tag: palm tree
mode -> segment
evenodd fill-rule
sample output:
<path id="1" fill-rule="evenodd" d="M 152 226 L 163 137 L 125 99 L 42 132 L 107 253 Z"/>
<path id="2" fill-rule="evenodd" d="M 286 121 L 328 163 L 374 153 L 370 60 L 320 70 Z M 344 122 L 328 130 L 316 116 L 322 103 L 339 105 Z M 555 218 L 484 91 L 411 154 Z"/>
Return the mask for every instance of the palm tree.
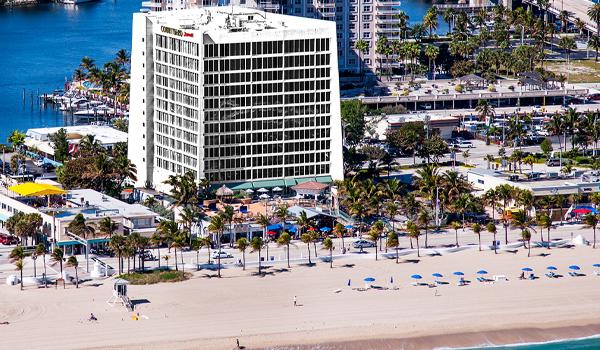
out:
<path id="1" fill-rule="evenodd" d="M 18 259 L 14 261 L 15 267 L 16 270 L 20 271 L 20 289 L 22 292 L 23 288 L 23 276 L 24 260 L 22 259 Z"/>
<path id="2" fill-rule="evenodd" d="M 595 215 L 590 213 L 584 216 L 583 221 L 586 226 L 587 227 L 591 227 L 593 230 L 593 249 L 597 248 L 596 247 L 596 230 L 598 223 L 599 220 L 598 215 Z"/>
<path id="3" fill-rule="evenodd" d="M 552 227 L 552 221 L 551 217 L 547 214 L 543 214 L 538 216 L 537 220 L 537 224 L 540 226 L 541 230 L 540 235 L 544 229 L 547 229 L 547 249 L 551 249 L 550 231 Z"/>
<path id="4" fill-rule="evenodd" d="M 491 222 L 486 225 L 486 230 L 491 233 L 493 234 L 493 241 L 494 253 L 497 254 L 497 250 L 496 237 L 497 230 L 496 226 L 494 222 Z"/>
<path id="5" fill-rule="evenodd" d="M 286 248 L 287 263 L 287 267 L 290 268 L 290 249 L 291 237 L 289 233 L 287 232 L 283 232 L 280 236 L 277 241 L 278 246 L 285 246 Z"/>
<path id="6" fill-rule="evenodd" d="M 369 231 L 369 239 L 373 241 L 375 244 L 375 252 L 376 262 L 378 259 L 378 252 L 377 245 L 383 234 L 384 226 L 384 225 L 383 221 L 379 220 L 374 223 Z"/>
<path id="7" fill-rule="evenodd" d="M 308 256 L 308 260 L 309 260 L 308 264 L 312 266 L 311 255 L 310 245 L 313 241 L 313 235 L 312 235 L 309 233 L 305 233 L 301 235 L 301 241 L 306 244 L 307 244 Z"/>
<path id="8" fill-rule="evenodd" d="M 455 231 L 455 235 L 456 247 L 459 247 L 458 234 L 458 229 L 460 229 L 463 225 L 463 224 L 457 221 L 453 221 L 451 224 L 451 226 Z"/>
<path id="9" fill-rule="evenodd" d="M 79 282 L 78 277 L 78 273 L 77 269 L 79 265 L 79 263 L 76 257 L 75 256 L 71 256 L 67 259 L 66 266 L 71 267 L 73 267 L 75 272 L 76 286 L 77 289 L 78 287 Z"/>
<path id="10" fill-rule="evenodd" d="M 258 274 L 261 275 L 261 251 L 264 243 L 261 237 L 254 237 L 250 243 L 251 249 L 252 247 L 252 252 L 258 252 Z"/>
<path id="11" fill-rule="evenodd" d="M 17 130 L 13 130 L 8 138 L 8 142 L 12 144 L 14 150 L 18 150 L 25 142 L 25 137 L 27 136 L 23 133 Z"/>
<path id="12" fill-rule="evenodd" d="M 360 62 L 359 61 L 360 69 L 360 74 L 362 80 L 363 78 L 363 67 L 364 63 L 363 55 L 367 53 L 369 49 L 369 43 L 362 39 L 360 39 L 356 41 L 355 45 L 355 49 L 359 52 L 359 56 Z"/>
<path id="13" fill-rule="evenodd" d="M 476 223 L 472 225 L 472 229 L 474 233 L 478 236 L 478 241 L 479 251 L 481 251 L 481 234 L 482 228 L 480 224 Z"/>
<path id="14" fill-rule="evenodd" d="M 442 16 L 444 21 L 448 24 L 449 29 L 449 33 L 452 33 L 452 25 L 454 21 L 454 17 L 456 14 L 454 9 L 452 8 L 447 8 L 444 12 Z"/>
<path id="15" fill-rule="evenodd" d="M 334 248 L 332 239 L 328 237 L 326 238 L 325 238 L 322 244 L 323 244 L 323 249 L 328 250 L 329 252 L 329 256 L 330 268 L 334 267 L 332 266 L 332 262 L 333 264 L 332 252 Z"/>
<path id="16" fill-rule="evenodd" d="M 336 236 L 341 238 L 342 251 L 345 252 L 344 237 L 346 230 L 343 224 L 339 223 L 336 223 L 336 224 L 334 227 L 333 231 Z"/>
<path id="17" fill-rule="evenodd" d="M 435 81 L 435 74 L 436 66 L 435 62 L 437 58 L 439 55 L 439 51 L 440 51 L 438 47 L 432 44 L 428 44 L 425 48 L 424 52 L 429 61 L 429 66 L 428 64 L 429 69 L 432 73 L 433 78 Z M 433 66 L 432 68 L 432 64 L 433 62 Z"/>
<path id="18" fill-rule="evenodd" d="M 595 3 L 588 9 L 587 13 L 590 19 L 596 23 L 597 25 L 597 34 L 600 35 L 600 4 L 596 3 Z"/>
<path id="19" fill-rule="evenodd" d="M 211 237 L 210 235 L 202 238 L 201 239 L 201 243 L 203 247 L 207 247 L 208 255 L 208 263 L 210 266 L 211 262 L 211 259 L 210 250 L 213 242 Z"/>
<path id="20" fill-rule="evenodd" d="M 130 56 L 128 52 L 124 49 L 120 49 L 117 53 L 115 59 L 115 63 L 116 63 L 121 66 L 124 66 L 130 62 Z"/>
<path id="21" fill-rule="evenodd" d="M 203 243 L 201 238 L 196 238 L 192 240 L 190 245 L 190 249 L 196 252 L 196 268 L 197 272 L 200 268 L 199 265 L 199 256 L 200 250 L 203 246 Z"/>
<path id="22" fill-rule="evenodd" d="M 245 255 L 246 251 L 250 244 L 250 243 L 247 239 L 242 237 L 243 238 L 238 239 L 237 242 L 237 246 L 239 251 L 242 252 L 242 256 L 243 270 L 245 270 Z"/>
<path id="23" fill-rule="evenodd" d="M 170 238 L 171 242 L 170 244 L 170 248 L 174 249 L 174 253 L 175 267 L 177 272 L 178 270 L 178 265 L 177 248 L 178 250 L 179 248 L 182 259 L 182 271 L 184 271 L 183 254 L 182 250 L 185 245 L 186 239 L 185 239 L 183 234 L 178 230 L 175 235 Z M 217 267 L 219 268 L 218 273 L 218 277 L 222 277 L 220 275 L 220 265 Z"/>
<path id="24" fill-rule="evenodd" d="M 430 213 L 427 209 L 427 208 L 423 207 L 419 212 L 417 218 L 417 222 L 425 231 L 425 248 L 429 248 L 428 243 L 428 232 L 429 224 L 431 217 Z"/>
<path id="25" fill-rule="evenodd" d="M 221 277 L 220 271 L 221 265 L 220 266 L 221 248 L 221 236 L 223 232 L 225 224 L 225 221 L 222 215 L 218 214 L 220 215 L 213 216 L 208 227 L 208 231 L 216 234 L 217 240 L 217 247 L 219 254 L 217 255 L 217 259 L 218 277 Z"/>
<path id="26" fill-rule="evenodd" d="M 121 274 L 123 270 L 123 262 L 122 258 L 124 255 L 126 248 L 126 240 L 124 236 L 120 235 L 114 235 L 109 242 L 109 247 L 117 257 L 118 261 L 118 274 Z M 159 226 L 160 228 L 160 223 Z"/>
<path id="27" fill-rule="evenodd" d="M 50 258 L 54 263 L 58 262 L 60 267 L 60 275 L 62 279 L 63 271 L 63 265 L 64 253 L 62 249 L 57 247 L 53 249 L 53 251 Z"/>
<path id="28" fill-rule="evenodd" d="M 225 225 L 226 223 L 229 227 L 230 236 L 235 237 L 234 230 L 233 232 L 232 224 L 234 220 L 234 208 L 230 205 L 226 205 L 220 215 L 222 218 Z M 233 244 L 234 239 L 230 239 L 231 245 Z"/>
<path id="29" fill-rule="evenodd" d="M 17 270 L 19 270 L 21 274 L 20 278 L 21 282 L 21 291 L 23 288 L 23 272 L 22 274 L 23 267 L 23 263 L 26 256 L 26 254 L 23 245 L 19 245 L 12 249 L 12 250 L 9 255 L 9 257 L 10 261 L 15 263 Z"/>
<path id="30" fill-rule="evenodd" d="M 528 253 L 528 257 L 530 257 L 531 249 L 531 232 L 527 229 L 526 228 L 521 230 L 521 236 L 524 242 L 527 242 Z"/>
<path id="31" fill-rule="evenodd" d="M 169 255 L 165 255 L 164 257 L 163 255 L 163 260 L 165 260 L 165 264 L 168 271 L 169 268 L 168 262 L 170 258 L 170 256 Z"/>
<path id="32" fill-rule="evenodd" d="M 68 231 L 77 236 L 85 238 L 89 236 L 93 236 L 95 232 L 95 228 L 92 226 L 87 224 L 84 216 L 79 212 L 70 223 L 67 227 Z"/>
<path id="33" fill-rule="evenodd" d="M 571 51 L 577 48 L 575 41 L 572 37 L 568 36 L 563 36 L 565 37 L 561 37 L 558 43 L 559 48 L 563 49 L 566 53 L 567 57 L 567 64 L 569 64 L 570 60 Z"/>
<path id="34" fill-rule="evenodd" d="M 266 236 L 267 232 L 267 230 L 266 232 L 268 226 L 270 225 L 270 221 L 268 217 L 262 214 L 259 214 L 257 218 L 256 223 L 262 227 L 263 229 L 263 241 Z M 301 214 L 302 216 L 302 211 Z"/>
<path id="35" fill-rule="evenodd" d="M 498 196 L 498 199 L 502 201 L 503 205 L 503 216 L 505 220 L 506 212 L 509 201 L 513 200 L 513 195 L 515 192 L 513 187 L 507 184 L 503 184 L 496 187 L 496 192 Z M 505 244 L 508 244 L 508 226 L 504 224 L 505 230 Z"/>
<path id="36" fill-rule="evenodd" d="M 486 99 L 481 99 L 478 103 L 475 109 L 478 113 L 480 120 L 484 120 L 489 117 L 493 117 L 494 113 L 495 113 L 494 108 Z"/>
<path id="37" fill-rule="evenodd" d="M 439 14 L 436 6 L 432 6 L 426 13 L 423 18 L 423 22 L 422 20 L 423 25 L 429 29 L 429 38 L 433 37 L 434 34 L 438 27 L 438 16 Z"/>
<path id="38" fill-rule="evenodd" d="M 113 221 L 110 217 L 106 217 L 102 219 L 101 219 L 98 224 L 98 229 L 101 234 L 108 237 L 110 239 L 114 233 L 118 230 L 119 226 L 119 224 L 118 223 Z"/>
<path id="39" fill-rule="evenodd" d="M 417 256 L 420 257 L 420 252 L 419 241 L 420 231 L 418 226 L 411 221 L 408 221 L 406 225 L 407 229 L 407 234 L 411 240 L 414 239 L 416 240 L 417 252 Z"/>
<path id="40" fill-rule="evenodd" d="M 595 61 L 597 62 L 600 49 L 600 36 L 594 34 L 594 35 L 591 36 L 588 42 L 588 47 L 594 50 L 595 52 Z"/>
<path id="41" fill-rule="evenodd" d="M 399 244 L 398 234 L 394 231 L 391 231 L 388 235 L 386 243 L 387 247 L 394 248 L 396 252 L 396 263 L 400 262 L 399 261 L 399 254 L 398 250 Z"/>
<path id="42" fill-rule="evenodd" d="M 156 248 L 158 261 L 158 267 L 159 271 L 161 269 L 160 262 L 161 257 L 160 256 L 160 247 L 164 242 L 164 236 L 158 231 L 157 231 L 150 237 L 150 241 L 152 245 Z"/>
<path id="43" fill-rule="evenodd" d="M 45 258 L 47 250 L 45 245 L 43 243 L 39 243 L 36 247 L 35 250 L 35 254 L 36 256 L 40 256 L 40 254 L 43 258 L 44 274 L 44 281 L 45 285 L 47 284 L 47 280 L 46 275 L 47 277 L 46 270 L 46 260 Z"/>

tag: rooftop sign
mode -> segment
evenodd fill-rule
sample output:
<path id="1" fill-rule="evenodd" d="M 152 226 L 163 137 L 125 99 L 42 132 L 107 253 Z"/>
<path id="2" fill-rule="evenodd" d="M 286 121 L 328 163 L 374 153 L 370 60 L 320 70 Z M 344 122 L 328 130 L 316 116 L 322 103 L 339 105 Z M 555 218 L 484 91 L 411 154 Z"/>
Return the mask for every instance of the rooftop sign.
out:
<path id="1" fill-rule="evenodd" d="M 184 30 L 176 29 L 164 26 L 161 26 L 161 32 L 168 34 L 174 35 L 182 37 L 193 37 L 193 33 L 189 33 L 182 31 Z"/>

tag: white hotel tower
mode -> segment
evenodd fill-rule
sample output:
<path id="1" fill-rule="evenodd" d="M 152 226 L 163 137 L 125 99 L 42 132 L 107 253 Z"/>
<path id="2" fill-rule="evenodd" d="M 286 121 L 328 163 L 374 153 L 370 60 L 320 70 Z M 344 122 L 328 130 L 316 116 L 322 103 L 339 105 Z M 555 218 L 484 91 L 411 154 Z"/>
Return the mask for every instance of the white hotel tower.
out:
<path id="1" fill-rule="evenodd" d="M 234 189 L 291 186 L 306 178 L 326 182 L 343 178 L 342 140 L 335 22 L 275 14 L 245 8 L 210 7 L 198 9 L 134 14 L 133 25 L 131 77 L 131 97 L 129 129 L 129 156 L 137 167 L 138 185 L 151 183 L 158 189 L 166 189 L 162 183 L 169 175 L 192 171 L 197 179 L 206 178 L 213 184 L 227 184 Z"/>

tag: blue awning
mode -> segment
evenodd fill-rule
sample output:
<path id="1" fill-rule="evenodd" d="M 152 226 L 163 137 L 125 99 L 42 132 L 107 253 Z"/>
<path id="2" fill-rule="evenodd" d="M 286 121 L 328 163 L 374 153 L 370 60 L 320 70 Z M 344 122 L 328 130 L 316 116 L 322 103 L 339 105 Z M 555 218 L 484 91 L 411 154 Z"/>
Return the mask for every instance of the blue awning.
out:
<path id="1" fill-rule="evenodd" d="M 63 241 L 61 242 L 57 242 L 56 244 L 61 247 L 63 246 L 76 245 L 83 245 L 80 242 L 76 241 Z"/>
<path id="2" fill-rule="evenodd" d="M 274 225 L 269 225 L 267 228 L 267 229 L 272 231 L 281 229 L 282 227 L 282 225 L 280 224 L 272 224 Z"/>

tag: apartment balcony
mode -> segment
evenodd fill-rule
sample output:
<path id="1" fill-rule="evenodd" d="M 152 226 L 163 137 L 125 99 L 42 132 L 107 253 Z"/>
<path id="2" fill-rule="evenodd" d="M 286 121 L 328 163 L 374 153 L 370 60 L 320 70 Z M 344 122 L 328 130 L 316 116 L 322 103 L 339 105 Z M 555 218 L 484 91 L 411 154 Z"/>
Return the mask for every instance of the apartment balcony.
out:
<path id="1" fill-rule="evenodd" d="M 376 2 L 376 6 L 401 6 L 402 2 L 398 0 L 377 0 Z"/>
<path id="2" fill-rule="evenodd" d="M 400 31 L 401 30 L 397 27 L 378 27 L 376 30 L 377 33 L 387 34 L 388 33 L 399 33 Z"/>
<path id="3" fill-rule="evenodd" d="M 382 24 L 397 24 L 398 22 L 399 21 L 395 18 L 391 17 L 377 17 L 376 19 L 376 23 L 377 25 Z"/>
<path id="4" fill-rule="evenodd" d="M 375 13 L 377 15 L 375 16 L 386 15 L 396 15 L 400 13 L 402 11 L 399 9 L 377 9 Z"/>

